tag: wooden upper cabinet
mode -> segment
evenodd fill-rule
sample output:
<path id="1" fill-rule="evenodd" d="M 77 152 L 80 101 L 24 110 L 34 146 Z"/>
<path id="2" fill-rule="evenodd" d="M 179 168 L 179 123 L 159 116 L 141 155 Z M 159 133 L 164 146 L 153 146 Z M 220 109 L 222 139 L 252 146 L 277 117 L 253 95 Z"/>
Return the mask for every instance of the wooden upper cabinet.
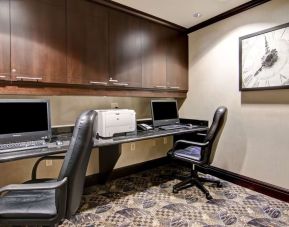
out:
<path id="1" fill-rule="evenodd" d="M 108 9 L 100 5 L 82 0 L 69 0 L 67 3 L 67 45 L 68 49 L 67 64 L 67 72 L 69 83 L 80 84 L 85 84 L 106 85 L 109 79 L 108 74 Z"/>
<path id="2" fill-rule="evenodd" d="M 157 89 L 166 88 L 166 61 L 167 39 L 167 32 L 169 29 L 159 24 L 144 20 L 142 24 L 142 87 L 147 88 L 155 88 Z"/>
<path id="3" fill-rule="evenodd" d="M 110 9 L 109 30 L 109 62 L 110 72 L 109 70 L 111 80 L 113 85 L 136 87 L 141 87 L 142 83 L 142 70 L 141 57 L 142 53 L 141 40 L 141 19 L 131 15 L 116 10 Z M 119 83 L 114 83 L 116 81 Z"/>
<path id="4" fill-rule="evenodd" d="M 50 83 L 67 83 L 66 70 L 66 4 L 65 0 L 10 0 L 11 24 L 11 60 L 12 80 L 39 81 Z"/>
<path id="5" fill-rule="evenodd" d="M 64 86 L 68 84 L 85 85 L 105 85 L 115 87 L 112 91 L 124 87 L 136 88 L 132 92 L 139 90 L 140 97 L 146 88 L 154 91 L 147 91 L 146 95 L 154 95 L 153 92 L 163 89 L 158 95 L 163 97 L 167 95 L 171 97 L 175 95 L 185 97 L 185 92 L 188 88 L 188 40 L 187 35 L 175 30 L 128 13 L 86 0 L 0 0 L 0 80 L 25 81 L 41 82 L 53 85 Z M 126 93 L 129 97 L 131 89 L 127 89 Z M 104 89 L 101 94 L 107 94 Z M 27 89 L 27 93 L 31 92 Z"/>
<path id="6" fill-rule="evenodd" d="M 10 80 L 10 30 L 9 11 L 9 0 L 0 0 L 0 80 Z"/>
<path id="7" fill-rule="evenodd" d="M 187 35 L 174 30 L 171 30 L 170 35 L 168 35 L 167 61 L 167 88 L 169 89 L 184 90 L 188 90 L 188 39 Z"/>

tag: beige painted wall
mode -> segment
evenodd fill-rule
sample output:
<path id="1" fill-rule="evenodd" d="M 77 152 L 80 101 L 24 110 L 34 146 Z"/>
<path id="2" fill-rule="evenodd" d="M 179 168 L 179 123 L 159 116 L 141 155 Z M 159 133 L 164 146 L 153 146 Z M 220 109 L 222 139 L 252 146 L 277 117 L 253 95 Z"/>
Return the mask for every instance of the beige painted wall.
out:
<path id="1" fill-rule="evenodd" d="M 224 105 L 229 109 L 228 119 L 213 163 L 214 166 L 289 189 L 289 167 L 288 163 L 289 157 L 289 119 L 289 90 L 282 90 L 247 92 L 239 93 L 238 86 L 239 53 L 238 42 L 239 37 L 281 24 L 289 22 L 289 0 L 274 0 L 190 34 L 189 39 L 189 91 L 188 96 L 181 108 L 180 115 L 184 117 L 206 119 L 211 120 L 217 106 Z"/>
<path id="2" fill-rule="evenodd" d="M 77 117 L 81 112 L 90 109 L 103 109 L 110 108 L 110 103 L 118 103 L 120 108 L 135 109 L 138 118 L 145 118 L 150 117 L 150 106 L 149 108 L 150 98 L 110 97 L 66 96 L 53 96 L 47 97 L 25 96 L 1 96 L 0 98 L 41 98 L 50 99 L 52 124 L 53 126 L 58 125 L 74 124 Z M 135 143 L 135 149 L 133 152 L 129 143 L 122 145 L 122 154 L 115 167 L 118 168 L 155 159 L 165 156 L 172 143 L 172 137 L 167 137 L 168 141 L 165 145 L 163 138 L 152 140 L 139 141 Z M 20 183 L 29 180 L 31 175 L 31 170 L 36 159 L 28 159 L 5 163 L 0 163 L 0 187 L 12 183 Z M 60 161 L 53 161 L 53 165 L 47 167 L 44 162 L 40 167 L 38 172 L 40 177 L 57 177 L 61 163 Z M 87 175 L 90 175 L 99 171 L 98 158 L 98 149 L 94 149 L 91 156 L 88 168 Z"/>

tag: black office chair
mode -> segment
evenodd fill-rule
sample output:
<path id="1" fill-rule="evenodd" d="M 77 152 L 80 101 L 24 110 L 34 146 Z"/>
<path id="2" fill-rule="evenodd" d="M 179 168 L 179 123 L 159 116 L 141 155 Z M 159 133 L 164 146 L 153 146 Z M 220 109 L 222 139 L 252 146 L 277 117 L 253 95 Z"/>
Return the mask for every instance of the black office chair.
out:
<path id="1" fill-rule="evenodd" d="M 206 196 L 209 201 L 212 197 L 207 189 L 203 185 L 204 182 L 209 182 L 217 184 L 218 187 L 221 187 L 221 182 L 217 180 L 203 178 L 198 176 L 198 173 L 195 169 L 195 165 L 204 166 L 209 165 L 212 163 L 220 136 L 224 127 L 227 115 L 227 107 L 222 107 L 218 107 L 214 115 L 213 121 L 207 133 L 202 135 L 203 134 L 198 134 L 204 137 L 201 142 L 197 142 L 185 140 L 180 140 L 176 141 L 172 149 L 167 153 L 171 158 L 191 163 L 192 165 L 191 173 L 189 177 L 185 178 L 185 180 L 173 186 L 173 192 L 176 193 L 181 190 L 190 187 L 194 185 L 198 187 Z"/>
<path id="2" fill-rule="evenodd" d="M 41 182 L 41 179 L 36 183 L 9 185 L 0 189 L 0 224 L 19 225 L 34 225 L 57 226 L 59 222 L 65 218 L 70 218 L 77 210 L 80 204 L 88 162 L 93 145 L 93 123 L 96 115 L 96 111 L 90 110 L 81 114 L 77 120 L 70 143 L 69 147 L 64 159 L 60 173 L 57 180 Z M 55 159 L 55 156 L 47 156 L 39 160 Z M 38 166 L 39 161 L 35 165 Z"/>

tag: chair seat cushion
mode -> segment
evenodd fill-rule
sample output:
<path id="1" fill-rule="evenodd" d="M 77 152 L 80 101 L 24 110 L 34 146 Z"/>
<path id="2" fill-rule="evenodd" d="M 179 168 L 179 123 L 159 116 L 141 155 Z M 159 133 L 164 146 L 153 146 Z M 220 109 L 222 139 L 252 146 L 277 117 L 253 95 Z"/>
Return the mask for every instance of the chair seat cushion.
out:
<path id="1" fill-rule="evenodd" d="M 18 219 L 23 218 L 48 218 L 55 217 L 57 213 L 55 203 L 55 190 L 33 190 L 29 191 L 16 191 L 10 192 L 6 194 L 2 197 L 0 197 L 0 218 Z"/>
<path id="2" fill-rule="evenodd" d="M 187 159 L 200 161 L 201 159 L 201 147 L 195 146 L 190 146 L 183 149 L 175 150 L 174 155 L 175 158 L 183 158 Z"/>

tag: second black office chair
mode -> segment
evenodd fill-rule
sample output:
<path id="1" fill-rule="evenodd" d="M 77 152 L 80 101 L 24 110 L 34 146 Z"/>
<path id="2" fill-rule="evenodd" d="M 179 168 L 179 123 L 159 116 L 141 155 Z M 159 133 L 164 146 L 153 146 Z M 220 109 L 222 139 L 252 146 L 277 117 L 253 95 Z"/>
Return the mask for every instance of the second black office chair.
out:
<path id="1" fill-rule="evenodd" d="M 168 152 L 168 154 L 171 158 L 191 163 L 192 164 L 191 175 L 183 181 L 173 186 L 173 192 L 176 193 L 180 190 L 187 188 L 195 185 L 205 194 L 207 199 L 213 199 L 209 192 L 204 186 L 203 183 L 206 182 L 216 183 L 218 187 L 222 187 L 220 181 L 215 180 L 211 179 L 207 179 L 199 176 L 197 171 L 195 169 L 195 165 L 204 166 L 209 165 L 212 163 L 220 137 L 226 121 L 227 113 L 227 108 L 222 106 L 217 108 L 214 115 L 213 121 L 207 133 L 203 135 L 204 137 L 201 142 L 197 142 L 185 140 L 179 140 L 175 142 L 173 149 Z"/>
<path id="2" fill-rule="evenodd" d="M 96 112 L 92 110 L 82 113 L 76 122 L 68 150 L 65 156 L 61 170 L 57 180 L 51 181 L 35 180 L 28 184 L 9 185 L 0 189 L 0 225 L 4 224 L 19 225 L 34 225 L 57 226 L 60 221 L 65 218 L 70 218 L 76 211 L 79 207 L 83 190 L 85 175 L 90 155 L 93 145 L 93 124 Z M 63 158 L 58 156 L 47 156 L 39 160 Z M 39 162 L 36 162 L 37 167 Z"/>

